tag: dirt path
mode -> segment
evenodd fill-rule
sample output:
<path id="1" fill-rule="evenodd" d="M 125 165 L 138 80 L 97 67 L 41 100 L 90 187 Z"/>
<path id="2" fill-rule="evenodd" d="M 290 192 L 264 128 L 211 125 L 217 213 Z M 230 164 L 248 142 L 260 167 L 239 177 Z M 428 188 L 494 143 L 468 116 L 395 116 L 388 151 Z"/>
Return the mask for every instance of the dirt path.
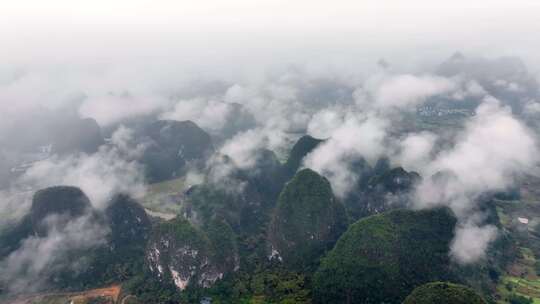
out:
<path id="1" fill-rule="evenodd" d="M 4 304 L 29 304 L 35 301 L 46 299 L 44 298 L 61 297 L 66 298 L 73 301 L 73 303 L 84 302 L 88 299 L 93 298 L 101 297 L 110 298 L 113 300 L 113 303 L 117 303 L 121 292 L 121 285 L 117 284 L 108 287 L 76 292 L 59 292 L 43 293 L 30 295 L 19 297 L 15 299 L 10 299 L 1 302 Z"/>
<path id="2" fill-rule="evenodd" d="M 105 297 L 109 297 L 113 299 L 115 303 L 117 302 L 121 291 L 121 286 L 119 285 L 114 285 L 105 288 L 95 289 L 79 293 L 78 294 L 77 296 L 85 298 Z"/>

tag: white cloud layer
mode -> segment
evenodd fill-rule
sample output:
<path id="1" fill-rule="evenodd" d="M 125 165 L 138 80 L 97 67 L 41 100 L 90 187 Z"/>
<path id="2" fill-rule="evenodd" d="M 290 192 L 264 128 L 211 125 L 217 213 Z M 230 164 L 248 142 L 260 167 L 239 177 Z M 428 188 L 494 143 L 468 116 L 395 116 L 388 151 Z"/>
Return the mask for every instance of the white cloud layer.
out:
<path id="1" fill-rule="evenodd" d="M 527 127 L 513 116 L 509 108 L 500 105 L 499 101 L 488 97 L 478 108 L 475 117 L 467 124 L 465 129 L 452 149 L 441 152 L 430 165 L 426 174 L 448 171 L 455 175 L 455 179 L 459 186 L 447 186 L 449 189 L 438 191 L 424 191 L 424 187 L 430 187 L 427 182 L 419 187 L 419 204 L 429 204 L 433 202 L 441 202 L 452 201 L 452 197 L 459 195 L 469 197 L 474 197 L 486 191 L 503 190 L 512 184 L 516 174 L 527 172 L 532 170 L 538 161 L 538 149 L 535 137 Z M 464 211 L 469 207 L 460 203 L 455 205 L 455 211 Z"/>
<path id="2" fill-rule="evenodd" d="M 81 250 L 86 251 L 105 243 L 106 236 L 109 232 L 109 227 L 101 225 L 91 215 L 86 215 L 71 220 L 64 224 L 64 219 L 53 215 L 45 219 L 49 227 L 47 236 L 30 236 L 23 241 L 20 247 L 0 262 L 1 271 L 0 276 L 0 282 L 9 284 L 9 291 L 15 293 L 27 293 L 39 290 L 50 284 L 48 275 L 62 269 L 75 273 L 85 269 L 84 262 L 85 256 L 80 254 Z"/>
<path id="3" fill-rule="evenodd" d="M 399 152 L 394 161 L 402 166 L 407 170 L 422 171 L 431 159 L 431 155 L 436 139 L 436 135 L 429 132 L 422 132 L 420 133 L 415 133 L 407 135 L 404 139 L 399 142 Z"/>
<path id="4" fill-rule="evenodd" d="M 456 89 L 456 85 L 453 80 L 447 78 L 431 75 L 425 75 L 419 76 L 408 74 L 401 74 L 399 75 L 384 75 L 369 79 L 364 87 L 355 92 L 356 101 L 359 106 L 364 107 L 372 107 L 378 109 L 392 109 L 390 108 L 405 109 L 420 104 L 430 97 L 443 94 L 448 93 Z"/>
<path id="5" fill-rule="evenodd" d="M 452 255 L 459 261 L 463 263 L 472 263 L 483 257 L 488 244 L 495 239 L 497 232 L 494 226 L 483 226 L 473 219 L 478 216 L 476 201 L 481 194 L 491 191 L 503 191 L 513 185 L 517 176 L 527 172 L 532 173 L 539 160 L 536 138 L 528 128 L 513 116 L 509 108 L 501 105 L 498 100 L 489 97 L 476 109 L 476 115 L 466 125 L 453 148 L 440 152 L 428 166 L 424 173 L 424 180 L 417 188 L 415 201 L 417 209 L 437 205 L 446 205 L 452 208 L 460 220 L 460 224 L 456 229 L 456 237 L 452 246 Z M 438 172 L 444 174 L 434 178 L 428 177 Z"/>
<path id="6" fill-rule="evenodd" d="M 362 158 L 373 164 L 385 152 L 384 140 L 386 136 L 386 122 L 375 116 L 359 117 L 351 115 L 351 117 L 346 118 L 343 124 L 334 130 L 329 139 L 319 146 L 312 152 L 308 155 L 304 161 L 304 166 L 315 170 L 329 179 L 336 195 L 343 197 L 349 192 L 356 182 L 358 177 L 351 167 L 354 162 Z"/>
<path id="7" fill-rule="evenodd" d="M 487 249 L 490 243 L 496 239 L 498 232 L 497 228 L 492 225 L 479 226 L 466 224 L 466 225 L 457 227 L 455 232 L 456 234 L 451 246 L 451 255 L 459 262 L 467 264 L 468 263 L 472 263 L 484 258 Z"/>
<path id="8" fill-rule="evenodd" d="M 121 158 L 116 150 L 105 147 L 101 147 L 98 152 L 90 155 L 84 154 L 73 155 L 62 158 L 56 156 L 44 161 L 39 162 L 29 168 L 21 178 L 22 182 L 32 185 L 36 189 L 59 185 L 69 185 L 81 188 L 88 196 L 94 206 L 99 209 L 105 208 L 108 200 L 115 194 L 121 192 L 130 194 L 136 197 L 140 197 L 145 192 L 144 179 L 141 168 L 135 161 L 127 161 Z"/>

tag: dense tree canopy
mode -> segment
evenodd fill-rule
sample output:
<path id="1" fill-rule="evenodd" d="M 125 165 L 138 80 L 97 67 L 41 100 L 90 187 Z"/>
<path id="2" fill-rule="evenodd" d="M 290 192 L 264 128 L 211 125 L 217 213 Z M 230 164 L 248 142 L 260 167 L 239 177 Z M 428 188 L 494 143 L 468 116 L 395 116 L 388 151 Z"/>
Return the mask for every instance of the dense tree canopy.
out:
<path id="1" fill-rule="evenodd" d="M 468 287 L 456 284 L 444 282 L 433 282 L 421 286 L 415 289 L 405 300 L 402 304 L 487 304 L 475 291 Z"/>
<path id="2" fill-rule="evenodd" d="M 283 259 L 284 264 L 301 268 L 309 266 L 319 258 L 325 251 L 330 249 L 347 226 L 347 217 L 343 206 L 335 199 L 329 181 L 310 169 L 305 169 L 298 172 L 292 180 L 286 185 L 279 198 L 275 212 L 273 216 L 269 235 L 273 252 Z"/>
<path id="3" fill-rule="evenodd" d="M 399 303 L 418 285 L 432 281 L 450 279 L 448 251 L 456 221 L 450 209 L 438 209 L 417 211 L 403 210 L 395 210 L 362 219 L 350 226 L 347 232 L 343 234 L 332 251 L 323 259 L 314 279 L 314 299 L 319 303 Z"/>

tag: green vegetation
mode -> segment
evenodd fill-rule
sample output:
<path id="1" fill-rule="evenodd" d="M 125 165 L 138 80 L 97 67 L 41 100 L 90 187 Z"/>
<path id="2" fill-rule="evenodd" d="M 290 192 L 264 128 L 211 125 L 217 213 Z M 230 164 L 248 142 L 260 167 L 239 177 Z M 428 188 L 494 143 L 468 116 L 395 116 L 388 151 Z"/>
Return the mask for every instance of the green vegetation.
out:
<path id="1" fill-rule="evenodd" d="M 540 278 L 538 270 L 540 251 L 540 240 L 534 229 L 534 225 L 525 226 L 520 224 L 517 220 L 518 217 L 525 217 L 532 221 L 540 216 L 540 209 L 538 203 L 538 194 L 535 189 L 538 185 L 539 180 L 536 178 L 528 177 L 526 186 L 523 186 L 520 200 L 514 200 L 515 196 L 508 200 L 494 199 L 493 203 L 496 207 L 497 214 L 501 221 L 501 228 L 512 236 L 515 246 L 515 257 L 508 265 L 505 270 L 501 275 L 496 290 L 498 300 L 497 303 L 531 303 L 540 304 Z"/>
<path id="2" fill-rule="evenodd" d="M 501 222 L 501 218 L 498 213 L 496 204 L 491 200 L 485 200 L 477 205 L 484 216 L 484 224 L 489 224 L 498 228 L 498 234 L 496 239 L 490 243 L 487 249 L 484 258 L 470 264 L 464 265 L 455 265 L 454 269 L 461 279 L 464 284 L 471 287 L 482 294 L 485 300 L 491 303 L 497 302 L 497 286 L 510 265 L 515 259 L 516 253 L 515 241 L 512 234 L 502 227 Z"/>
<path id="3" fill-rule="evenodd" d="M 144 248 L 151 229 L 151 223 L 145 211 L 137 202 L 127 195 L 119 194 L 112 199 L 105 211 L 105 215 L 111 231 L 110 240 L 116 250 L 122 251 L 131 250 L 136 250 Z"/>
<path id="4" fill-rule="evenodd" d="M 144 273 L 130 279 L 122 285 L 124 291 L 132 295 L 135 295 L 138 303 L 151 304 L 172 304 L 181 303 L 181 295 L 174 284 L 170 280 L 160 281 L 154 276 L 148 273 Z M 193 304 L 197 302 L 189 302 Z"/>
<path id="5" fill-rule="evenodd" d="M 70 186 L 56 186 L 40 190 L 35 193 L 32 202 L 32 206 L 29 215 L 34 231 L 40 235 L 46 234 L 45 227 L 43 227 L 41 222 L 48 216 L 54 214 L 69 216 L 66 220 L 83 215 L 87 211 L 91 208 L 91 204 L 88 198 L 79 188 Z"/>
<path id="6" fill-rule="evenodd" d="M 222 220 L 212 220 L 204 230 L 194 227 L 185 219 L 179 217 L 172 220 L 158 224 L 154 229 L 148 245 L 146 254 L 148 265 L 157 280 L 173 283 L 180 289 L 202 287 L 209 287 L 217 280 L 238 267 L 238 256 L 236 238 L 231 228 Z"/>
<path id="7" fill-rule="evenodd" d="M 18 249 L 23 241 L 27 238 L 33 235 L 45 236 L 51 228 L 42 221 L 50 215 L 64 215 L 53 223 L 59 228 L 70 220 L 83 215 L 91 209 L 91 204 L 87 196 L 78 187 L 64 186 L 55 186 L 46 188 L 39 190 L 34 194 L 30 211 L 17 223 L 0 232 L 0 258 L 4 257 Z"/>
<path id="8" fill-rule="evenodd" d="M 399 208 L 404 208 L 408 205 L 411 195 L 410 195 L 421 178 L 416 172 L 407 172 L 401 167 L 391 168 L 387 159 L 381 157 L 373 168 L 364 160 L 359 161 L 356 165 L 357 171 L 362 173 L 357 185 L 344 201 L 345 206 L 349 216 L 354 220 L 389 210 Z"/>
<path id="9" fill-rule="evenodd" d="M 531 304 L 532 303 L 540 303 L 540 279 L 524 278 L 507 275 L 503 277 L 500 284 L 498 288 L 498 292 L 502 297 L 505 301 L 505 303 L 509 303 L 511 299 L 521 297 L 532 300 Z"/>
<path id="10" fill-rule="evenodd" d="M 49 261 L 49 269 L 39 274 L 51 283 L 45 287 L 61 289 L 81 290 L 124 281 L 141 273 L 144 268 L 144 252 L 149 233 L 151 229 L 151 224 L 144 210 L 136 201 L 125 195 L 117 195 L 111 199 L 107 207 L 103 212 L 92 209 L 91 204 L 86 196 L 79 188 L 63 186 L 41 189 L 36 192 L 30 213 L 26 216 L 13 228 L 0 235 L 0 254 L 4 257 L 18 249 L 29 238 L 36 237 L 36 231 L 39 237 L 45 238 L 52 228 L 62 232 L 66 223 L 80 216 L 87 216 L 87 220 L 97 225 L 102 226 L 109 231 L 102 243 L 88 248 L 66 248 L 61 259 L 56 259 Z M 44 218 L 54 214 L 62 214 L 55 223 L 53 228 L 48 225 L 41 225 Z M 75 262 L 78 271 L 73 270 Z"/>
<path id="11" fill-rule="evenodd" d="M 256 164 L 252 169 L 246 170 L 240 170 L 237 177 L 241 180 L 249 183 L 250 188 L 259 194 L 266 205 L 273 207 L 275 202 L 285 183 L 291 177 L 284 172 L 284 168 L 274 152 L 266 149 L 259 149 L 256 153 Z"/>
<path id="12" fill-rule="evenodd" d="M 178 194 L 182 193 L 185 188 L 185 178 L 183 177 L 173 179 L 164 181 L 151 184 L 148 186 L 146 196 L 151 197 L 155 195 L 170 194 Z"/>
<path id="13" fill-rule="evenodd" d="M 313 151 L 323 140 L 317 139 L 312 137 L 308 135 L 304 135 L 295 144 L 290 152 L 289 157 L 284 165 L 285 171 L 288 176 L 293 176 L 300 167 L 303 159 L 306 155 Z"/>
<path id="14" fill-rule="evenodd" d="M 213 149 L 213 147 L 210 136 L 194 123 L 190 121 L 159 120 L 147 126 L 136 135 L 143 141 L 151 142 L 152 144 L 148 146 L 143 155 L 141 161 L 145 166 L 147 179 L 151 182 L 156 182 L 165 180 L 180 176 L 184 167 L 188 161 L 192 161 L 203 160 Z"/>
<path id="15" fill-rule="evenodd" d="M 453 280 L 451 272 L 448 252 L 456 220 L 449 209 L 442 208 L 423 211 L 395 210 L 362 219 L 350 226 L 347 232 L 343 234 L 332 251 L 323 259 L 314 279 L 314 302 L 319 303 L 400 303 L 416 286 L 429 282 L 441 280 Z"/>
<path id="16" fill-rule="evenodd" d="M 180 217 L 159 224 L 153 229 L 150 243 L 158 243 L 162 238 L 176 243 L 172 246 L 194 246 L 192 247 L 208 250 L 209 248 L 209 240 L 199 230 L 194 227 L 186 220 Z"/>
<path id="17" fill-rule="evenodd" d="M 236 231 L 241 230 L 252 231 L 258 228 L 253 226 L 263 224 L 254 217 L 246 217 L 246 209 L 250 206 L 246 196 L 240 193 L 231 192 L 208 185 L 207 184 L 195 186 L 189 195 L 186 206 L 184 208 L 184 213 L 191 219 L 204 225 L 209 222 L 215 217 L 224 218 Z M 252 221 L 254 225 L 241 225 L 248 224 L 247 221 Z M 255 199 L 253 203 L 257 202 Z"/>
<path id="18" fill-rule="evenodd" d="M 405 300 L 402 304 L 487 304 L 475 291 L 468 287 L 461 285 L 444 282 L 436 282 L 423 285 L 415 289 Z"/>
<path id="19" fill-rule="evenodd" d="M 534 303 L 532 298 L 528 298 L 520 295 L 513 294 L 508 297 L 508 302 L 511 304 L 532 304 Z"/>
<path id="20" fill-rule="evenodd" d="M 405 171 L 402 167 L 395 168 L 384 171 L 379 175 L 372 177 L 369 181 L 369 187 L 376 188 L 377 191 L 381 191 L 385 192 L 396 193 L 400 191 L 407 191 L 411 189 L 415 184 L 421 180 L 421 178 L 419 174 L 415 172 L 410 172 Z"/>
<path id="21" fill-rule="evenodd" d="M 473 290 L 477 291 L 489 304 L 540 303 L 540 225 L 536 225 L 540 213 L 539 196 L 533 188 L 540 185 L 533 179 L 526 192 L 522 188 L 502 193 L 487 194 L 477 206 L 484 216 L 482 224 L 492 224 L 499 228 L 497 239 L 490 244 L 484 259 L 470 265 L 451 264 L 448 252 L 456 220 L 448 209 L 413 211 L 404 210 L 384 211 L 406 205 L 411 190 L 420 179 L 419 175 L 399 167 L 391 169 L 388 159 L 380 159 L 374 167 L 362 159 L 351 166 L 361 177 L 345 206 L 334 197 L 329 181 L 308 168 L 297 172 L 304 157 L 323 141 L 305 135 L 295 144 L 286 163 L 282 165 L 271 150 L 260 150 L 254 170 L 234 170 L 230 177 L 235 182 L 218 184 L 210 182 L 190 187 L 184 177 L 175 178 L 176 171 L 164 180 L 150 185 L 143 202 L 148 209 L 176 215 L 176 219 L 164 221 L 160 218 L 149 218 L 135 200 L 123 195 L 114 196 L 105 210 L 93 210 L 82 190 L 71 187 L 55 187 L 38 192 L 30 214 L 0 235 L 0 257 L 5 257 L 36 231 L 35 223 L 50 214 L 65 214 L 66 219 L 84 214 L 111 228 L 105 244 L 89 249 L 69 252 L 64 259 L 76 261 L 78 256 L 85 257 L 81 273 L 62 269 L 50 275 L 51 289 L 80 290 L 121 282 L 125 294 L 142 303 L 200 303 L 201 299 L 210 298 L 212 304 L 231 303 L 302 304 L 315 303 L 406 303 L 485 303 Z M 517 217 L 526 217 L 531 221 L 528 226 L 518 222 Z M 161 151 L 157 141 L 154 153 L 172 153 L 173 149 Z M 164 121 L 159 128 L 177 128 Z M 348 228 L 349 216 L 359 220 Z M 440 281 L 460 282 L 470 288 Z"/>
<path id="22" fill-rule="evenodd" d="M 335 242 L 346 228 L 348 220 L 343 206 L 334 197 L 330 184 L 326 179 L 310 169 L 305 169 L 298 172 L 295 176 L 286 186 L 279 197 L 276 209 L 272 219 L 269 237 L 273 251 L 277 253 L 284 263 L 295 269 L 311 268 L 317 261 L 319 257 L 332 247 Z"/>
<path id="23" fill-rule="evenodd" d="M 239 181 L 243 185 L 241 192 L 236 189 L 227 190 L 210 184 L 204 184 L 195 186 L 191 188 L 182 211 L 192 222 L 199 224 L 203 226 L 210 222 L 213 218 L 220 218 L 225 220 L 233 229 L 237 234 L 252 237 L 263 233 L 269 220 L 273 202 L 267 198 L 264 197 L 250 181 Z"/>
<path id="24" fill-rule="evenodd" d="M 307 304 L 311 303 L 311 294 L 309 282 L 309 278 L 304 274 L 293 272 L 278 266 L 266 268 L 259 267 L 248 271 L 240 271 L 231 276 L 226 278 L 201 294 L 199 298 L 205 296 L 212 298 L 212 303 L 216 304 L 227 303 L 243 303 L 247 304 L 252 303 L 277 304 Z"/>
<path id="25" fill-rule="evenodd" d="M 143 206 L 150 211 L 162 213 L 173 216 L 181 212 L 182 206 L 181 202 L 184 196 L 184 193 L 189 185 L 186 185 L 184 177 L 153 183 L 148 186 L 145 196 L 140 199 Z"/>
<path id="26" fill-rule="evenodd" d="M 206 226 L 205 231 L 213 247 L 215 254 L 213 259 L 218 266 L 224 271 L 231 270 L 239 267 L 239 263 L 238 246 L 235 233 L 225 220 L 221 219 L 214 219 Z"/>
<path id="27" fill-rule="evenodd" d="M 102 284 L 110 284 L 124 281 L 142 272 L 144 267 L 144 252 L 151 229 L 151 223 L 143 208 L 137 202 L 127 195 L 120 194 L 113 197 L 105 211 L 106 222 L 110 228 L 110 233 L 107 239 L 107 245 L 96 249 L 92 254 L 93 260 L 91 266 L 87 272 L 83 274 L 84 279 L 90 282 L 93 280 Z"/>
<path id="28" fill-rule="evenodd" d="M 0 232 L 0 260 L 4 258 L 14 251 L 18 249 L 26 238 L 34 233 L 31 222 L 29 216 L 26 216 L 21 219 L 19 223 L 14 224 L 13 227 L 8 227 Z M 0 292 L 1 290 L 1 284 L 0 286 Z"/>

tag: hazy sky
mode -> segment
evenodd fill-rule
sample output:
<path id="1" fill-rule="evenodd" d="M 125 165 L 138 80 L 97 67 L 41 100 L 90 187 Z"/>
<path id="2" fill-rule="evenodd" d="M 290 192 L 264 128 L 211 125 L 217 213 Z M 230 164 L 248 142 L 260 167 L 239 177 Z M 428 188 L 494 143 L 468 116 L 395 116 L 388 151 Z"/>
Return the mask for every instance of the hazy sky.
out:
<path id="1" fill-rule="evenodd" d="M 536 55 L 540 49 L 540 39 L 536 38 L 540 30 L 540 2 L 533 0 L 461 0 L 445 1 L 411 0 L 406 1 L 388 0 L 325 1 L 319 0 L 274 1 L 268 0 L 187 1 L 149 0 L 82 1 L 54 0 L 42 1 L 20 0 L 15 1 L 3 0 L 0 4 L 0 33 L 2 49 L 1 64 L 56 63 L 96 63 L 146 60 L 160 62 L 171 60 L 186 64 L 196 64 L 201 68 L 230 66 L 230 63 L 249 65 L 277 62 L 284 63 L 312 63 L 351 67 L 356 67 L 380 57 L 395 61 L 405 58 L 410 66 L 434 57 L 438 60 L 455 50 L 491 56 L 518 55 L 534 65 L 540 62 Z"/>

